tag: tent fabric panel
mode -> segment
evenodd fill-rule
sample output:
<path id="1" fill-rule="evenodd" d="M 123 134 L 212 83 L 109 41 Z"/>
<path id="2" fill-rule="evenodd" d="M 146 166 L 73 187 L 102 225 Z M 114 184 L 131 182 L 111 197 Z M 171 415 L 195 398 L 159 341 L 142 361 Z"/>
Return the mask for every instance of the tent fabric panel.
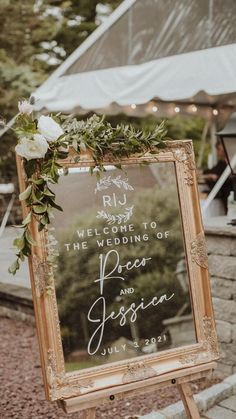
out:
<path id="1" fill-rule="evenodd" d="M 166 101 L 181 100 L 194 97 L 199 92 L 203 91 L 210 95 L 218 95 L 236 92 L 236 79 L 235 75 L 236 61 L 236 44 L 222 47 L 212 48 L 165 58 L 135 66 L 128 66 L 83 73 L 60 77 L 34 94 L 37 100 L 37 108 L 44 107 L 51 111 L 70 111 L 79 106 L 85 109 L 92 109 L 105 108 L 114 102 L 122 106 L 128 105 L 133 103 L 138 104 L 146 103 L 156 97 Z"/>
<path id="2" fill-rule="evenodd" d="M 138 0 L 91 46 L 81 56 L 65 73 L 67 75 L 82 72 L 129 65 L 135 65 L 165 57 L 218 46 L 236 43 L 236 27 L 235 23 L 236 7 L 235 0 L 181 0 Z"/>

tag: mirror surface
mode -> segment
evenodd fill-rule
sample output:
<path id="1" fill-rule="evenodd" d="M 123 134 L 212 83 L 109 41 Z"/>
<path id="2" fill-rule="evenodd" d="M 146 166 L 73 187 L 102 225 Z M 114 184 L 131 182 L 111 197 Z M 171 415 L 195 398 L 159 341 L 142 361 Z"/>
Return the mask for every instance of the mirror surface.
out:
<path id="1" fill-rule="evenodd" d="M 187 267 L 174 163 L 156 163 L 143 166 L 134 165 L 126 166 L 123 171 L 111 166 L 98 180 L 95 174 L 91 176 L 88 169 L 70 169 L 67 176 L 61 176 L 59 184 L 54 187 L 57 197 L 57 203 L 63 207 L 63 212 L 55 212 L 55 217 L 53 221 L 54 251 L 57 267 L 54 273 L 63 347 L 67 372 L 148 354 L 153 354 L 163 350 L 196 343 L 195 330 L 189 292 Z"/>

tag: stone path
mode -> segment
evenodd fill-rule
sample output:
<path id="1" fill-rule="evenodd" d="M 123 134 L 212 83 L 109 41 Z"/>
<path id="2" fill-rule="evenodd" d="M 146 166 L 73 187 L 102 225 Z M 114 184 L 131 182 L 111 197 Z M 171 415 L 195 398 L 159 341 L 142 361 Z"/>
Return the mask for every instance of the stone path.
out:
<path id="1" fill-rule="evenodd" d="M 236 419 L 236 373 L 226 378 L 221 382 L 210 387 L 193 396 L 197 405 L 202 419 Z M 154 410 L 150 413 L 140 417 L 140 419 L 186 419 L 186 414 L 182 402 L 178 402 L 164 408 L 164 409 L 157 411 Z"/>
<path id="2" fill-rule="evenodd" d="M 82 415 L 80 413 L 67 415 L 54 403 L 46 402 L 44 394 L 42 376 L 40 365 L 38 343 L 36 337 L 36 330 L 34 325 L 12 319 L 8 319 L 0 316 L 0 378 L 1 386 L 0 409 L 0 419 L 81 419 Z M 97 408 L 96 415 L 96 419 L 138 419 L 141 415 L 148 414 L 152 409 L 155 410 L 161 409 L 179 399 L 179 395 L 176 385 L 168 388 L 165 388 L 131 397 L 118 398 L 112 401 L 110 399 L 106 404 L 102 404 Z M 193 389 L 196 393 L 213 383 L 206 380 L 198 380 L 193 383 Z M 170 419 L 175 419 L 171 414 Z"/>
<path id="3" fill-rule="evenodd" d="M 208 419 L 235 419 L 236 417 L 236 395 L 227 398 L 222 401 L 214 406 L 214 407 L 208 410 L 201 418 Z"/>

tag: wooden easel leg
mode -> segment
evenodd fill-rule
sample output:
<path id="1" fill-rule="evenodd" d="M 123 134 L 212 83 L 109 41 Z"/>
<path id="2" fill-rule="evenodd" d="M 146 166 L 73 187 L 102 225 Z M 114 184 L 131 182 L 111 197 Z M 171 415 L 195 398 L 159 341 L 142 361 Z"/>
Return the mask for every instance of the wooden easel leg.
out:
<path id="1" fill-rule="evenodd" d="M 92 408 L 84 410 L 80 413 L 82 413 L 82 419 L 95 419 L 96 413 L 96 407 L 94 408 Z"/>
<path id="2" fill-rule="evenodd" d="M 200 415 L 196 404 L 193 397 L 191 386 L 189 383 L 178 384 L 178 389 L 180 393 L 181 398 L 185 408 L 188 419 L 200 419 Z"/>

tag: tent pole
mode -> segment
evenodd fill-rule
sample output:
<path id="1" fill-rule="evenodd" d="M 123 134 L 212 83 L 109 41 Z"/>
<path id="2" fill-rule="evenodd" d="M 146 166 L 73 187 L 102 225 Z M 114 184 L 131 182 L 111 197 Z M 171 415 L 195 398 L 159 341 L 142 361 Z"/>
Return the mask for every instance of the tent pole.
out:
<path id="1" fill-rule="evenodd" d="M 19 113 L 15 115 L 0 132 L 0 139 L 14 124 L 16 119 L 19 114 Z"/>
<path id="2" fill-rule="evenodd" d="M 217 162 L 217 158 L 215 146 L 216 142 L 216 123 L 214 119 L 212 119 L 210 125 L 210 137 L 211 151 L 213 158 L 213 164 L 214 166 Z"/>

